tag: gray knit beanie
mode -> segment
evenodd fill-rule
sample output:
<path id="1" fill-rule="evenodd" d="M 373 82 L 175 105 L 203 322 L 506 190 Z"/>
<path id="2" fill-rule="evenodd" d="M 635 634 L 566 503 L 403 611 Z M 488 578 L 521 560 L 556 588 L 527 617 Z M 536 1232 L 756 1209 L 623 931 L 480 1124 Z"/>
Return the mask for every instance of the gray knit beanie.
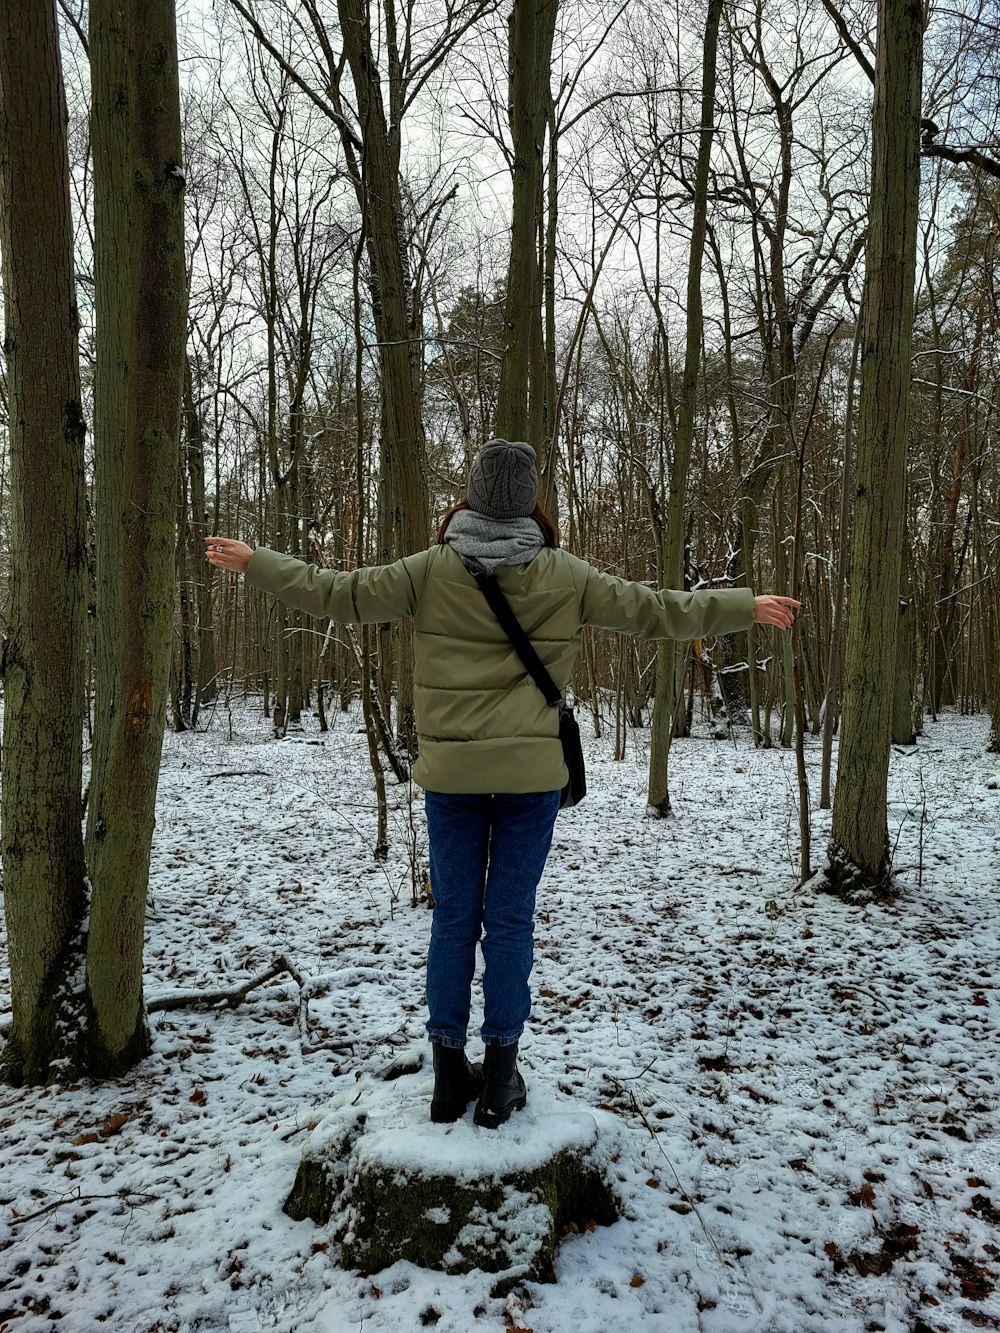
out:
<path id="1" fill-rule="evenodd" d="M 495 439 L 486 443 L 473 461 L 470 469 L 467 494 L 470 509 L 497 520 L 531 516 L 537 504 L 538 481 L 535 450 L 526 443 Z"/>

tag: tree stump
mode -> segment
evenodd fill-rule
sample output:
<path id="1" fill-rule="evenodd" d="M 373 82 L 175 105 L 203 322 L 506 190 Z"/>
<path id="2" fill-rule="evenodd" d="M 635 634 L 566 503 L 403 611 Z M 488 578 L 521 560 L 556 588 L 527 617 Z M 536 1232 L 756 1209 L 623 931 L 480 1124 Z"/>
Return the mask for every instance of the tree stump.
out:
<path id="1" fill-rule="evenodd" d="M 572 1107 L 530 1084 L 527 1107 L 496 1131 L 482 1129 L 472 1124 L 472 1108 L 454 1125 L 433 1125 L 428 1117 L 432 1083 L 417 1056 L 402 1073 L 398 1064 L 380 1078 L 364 1077 L 355 1088 L 335 1099 L 308 1141 L 285 1211 L 292 1217 L 330 1225 L 341 1243 L 340 1264 L 367 1277 L 403 1259 L 435 1271 L 506 1273 L 535 1280 L 552 1280 L 555 1250 L 564 1235 L 616 1221 L 622 1212 L 610 1179 L 622 1148 L 621 1131 L 612 1114 Z"/>

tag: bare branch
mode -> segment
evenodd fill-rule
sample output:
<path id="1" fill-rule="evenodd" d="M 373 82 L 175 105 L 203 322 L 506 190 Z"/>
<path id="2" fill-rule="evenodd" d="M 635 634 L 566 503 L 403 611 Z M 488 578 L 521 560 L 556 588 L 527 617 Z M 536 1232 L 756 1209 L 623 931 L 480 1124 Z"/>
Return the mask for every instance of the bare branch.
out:
<path id="1" fill-rule="evenodd" d="M 59 0 L 59 7 L 67 21 L 73 29 L 77 36 L 85 55 L 89 60 L 89 46 L 86 33 L 79 17 L 70 10 L 67 0 Z"/>
<path id="2" fill-rule="evenodd" d="M 268 38 L 252 13 L 238 0 L 229 1 L 249 25 L 260 45 L 275 59 L 286 74 L 337 127 L 356 151 L 363 152 L 363 144 L 356 132 L 346 119 L 331 106 L 328 100 L 316 92 L 281 53 Z"/>
<path id="3" fill-rule="evenodd" d="M 862 69 L 873 84 L 875 80 L 875 70 L 858 42 L 852 37 L 845 19 L 836 7 L 832 0 L 823 0 L 824 7 L 834 23 L 843 41 L 854 55 Z"/>
<path id="4" fill-rule="evenodd" d="M 932 142 L 926 136 L 921 143 L 921 156 L 941 158 L 956 163 L 970 163 L 995 178 L 1000 179 L 1000 162 L 986 155 L 978 148 L 961 149 Z"/>
<path id="5" fill-rule="evenodd" d="M 959 148 L 933 142 L 937 130 L 931 121 L 923 120 L 922 124 L 923 134 L 920 156 L 947 160 L 957 164 L 971 163 L 995 178 L 1000 179 L 1000 162 L 985 153 L 979 148 Z M 834 22 L 843 40 L 855 56 L 859 64 L 873 84 L 875 80 L 875 71 L 859 44 L 851 37 L 847 24 L 832 0 L 823 0 L 824 7 Z"/>

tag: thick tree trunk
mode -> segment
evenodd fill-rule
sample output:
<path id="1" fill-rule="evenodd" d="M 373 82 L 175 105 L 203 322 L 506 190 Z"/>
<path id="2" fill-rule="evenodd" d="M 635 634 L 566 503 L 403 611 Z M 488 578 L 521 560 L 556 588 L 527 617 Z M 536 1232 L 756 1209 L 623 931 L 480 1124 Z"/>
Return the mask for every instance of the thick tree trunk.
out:
<path id="1" fill-rule="evenodd" d="M 543 338 L 545 414 L 543 440 L 544 454 L 539 457 L 539 494 L 544 497 L 544 508 L 558 529 L 559 523 L 559 506 L 556 479 L 558 452 L 552 445 L 553 423 L 558 392 L 556 364 L 556 303 L 555 286 L 557 255 L 557 232 L 559 193 L 558 184 L 558 140 L 555 109 L 550 83 L 547 76 L 548 102 L 547 116 L 548 134 L 548 171 L 542 275 L 544 333 Z"/>
<path id="2" fill-rule="evenodd" d="M 381 558 L 394 558 L 425 549 L 429 535 L 424 432 L 420 414 L 419 371 L 420 350 L 408 305 L 410 285 L 405 245 L 405 228 L 399 182 L 400 124 L 398 53 L 390 51 L 390 118 L 386 116 L 379 70 L 373 55 L 368 4 L 363 0 L 337 0 L 345 54 L 352 73 L 364 145 L 361 199 L 370 254 L 373 314 L 379 343 L 380 401 L 380 465 L 385 501 L 380 523 L 384 546 Z M 394 47 L 395 27 L 393 22 L 389 45 Z"/>
<path id="3" fill-rule="evenodd" d="M 429 535 L 429 501 L 426 477 L 426 444 L 421 413 L 422 375 L 422 342 L 413 300 L 399 172 L 400 161 L 404 54 L 398 49 L 394 0 L 388 0 L 383 12 L 388 68 L 389 114 L 383 98 L 381 74 L 373 53 L 369 3 L 364 0 L 337 0 L 344 50 L 354 84 L 363 148 L 358 195 L 369 257 L 372 310 L 378 341 L 380 399 L 378 559 L 386 562 L 426 548 Z M 412 753 L 417 749 L 412 699 L 412 650 L 410 625 L 402 623 L 392 626 L 383 637 L 379 686 L 387 698 L 397 689 L 399 735 Z"/>
<path id="4" fill-rule="evenodd" d="M 878 47 L 873 124 L 873 161 L 863 320 L 854 539 L 845 666 L 845 693 L 827 883 L 840 892 L 862 887 L 886 892 L 891 886 L 887 817 L 887 782 L 895 682 L 896 644 L 903 533 L 906 453 L 917 213 L 920 178 L 919 131 L 924 9 L 919 0 L 880 0 Z"/>
<path id="5" fill-rule="evenodd" d="M 129 1067 L 149 1048 L 142 989 L 143 936 L 155 799 L 166 709 L 173 600 L 175 499 L 186 317 L 186 294 L 180 118 L 174 6 L 170 0 L 92 0 L 90 17 L 93 94 L 92 129 L 95 165 L 95 252 L 99 380 L 95 400 L 95 460 L 99 527 L 114 534 L 98 549 L 99 673 L 106 683 L 97 728 L 105 739 L 95 758 L 87 851 L 93 888 L 87 955 L 87 980 L 91 1019 L 88 1046 L 90 1072 L 111 1075 Z"/>
<path id="6" fill-rule="evenodd" d="M 608 1115 L 600 1125 L 587 1108 L 551 1102 L 540 1115 L 545 1127 L 542 1152 L 538 1134 L 524 1131 L 505 1148 L 501 1166 L 479 1147 L 479 1135 L 456 1133 L 446 1167 L 431 1146 L 441 1135 L 430 1123 L 424 1106 L 431 1087 L 416 1065 L 399 1062 L 337 1099 L 308 1144 L 283 1210 L 294 1220 L 310 1218 L 344 1243 L 342 1264 L 367 1275 L 377 1273 L 402 1260 L 439 1272 L 517 1274 L 523 1279 L 554 1280 L 554 1260 L 559 1237 L 583 1227 L 614 1224 L 622 1212 L 607 1167 L 622 1148 L 622 1136 Z M 427 1168 L 408 1166 L 394 1146 L 401 1140 L 415 1149 L 407 1155 Z M 514 1213 L 532 1224 L 510 1226 L 505 1220 Z"/>
<path id="7" fill-rule="evenodd" d="M 531 442 L 541 456 L 544 440 L 533 438 L 529 418 L 529 386 L 534 348 L 536 377 L 544 381 L 544 358 L 541 352 L 542 308 L 542 276 L 539 270 L 539 222 L 542 216 L 543 157 L 550 97 L 549 71 L 558 0 L 515 0 L 509 19 L 509 118 L 513 150 L 513 182 L 511 244 L 505 293 L 505 320 L 507 340 L 501 364 L 495 427 L 498 437 Z M 544 391 L 544 383 L 535 383 L 534 392 L 536 405 Z"/>
<path id="8" fill-rule="evenodd" d="M 82 833 L 82 731 L 86 645 L 86 554 L 83 463 L 85 426 L 81 406 L 65 103 L 54 8 L 49 0 L 0 5 L 0 211 L 10 445 L 11 581 L 0 671 L 4 692 L 2 823 L 3 892 L 9 944 L 13 1028 L 0 1058 L 1 1076 L 17 1084 L 71 1077 L 80 1069 L 83 1016 L 77 980 L 87 901 Z"/>
<path id="9" fill-rule="evenodd" d="M 687 280 L 687 313 L 685 359 L 675 434 L 666 525 L 662 535 L 657 569 L 662 587 L 682 588 L 684 578 L 684 513 L 694 433 L 696 401 L 703 330 L 701 284 L 701 271 L 706 239 L 708 179 L 713 135 L 718 33 L 723 0 L 710 0 L 704 38 L 699 145 L 695 178 L 692 229 Z M 669 814 L 668 765 L 670 745 L 683 686 L 686 649 L 669 642 L 658 646 L 647 795 L 648 810 L 660 817 Z"/>

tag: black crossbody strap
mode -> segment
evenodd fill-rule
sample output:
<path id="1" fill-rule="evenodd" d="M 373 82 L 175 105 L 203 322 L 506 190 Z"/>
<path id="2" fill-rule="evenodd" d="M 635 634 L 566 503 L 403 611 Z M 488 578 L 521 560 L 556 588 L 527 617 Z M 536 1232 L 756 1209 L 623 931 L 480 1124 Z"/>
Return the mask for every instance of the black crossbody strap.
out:
<path id="1" fill-rule="evenodd" d="M 470 571 L 496 616 L 498 621 L 510 639 L 519 657 L 550 705 L 554 706 L 562 702 L 562 695 L 549 674 L 513 612 L 497 581 L 495 574 Z"/>

